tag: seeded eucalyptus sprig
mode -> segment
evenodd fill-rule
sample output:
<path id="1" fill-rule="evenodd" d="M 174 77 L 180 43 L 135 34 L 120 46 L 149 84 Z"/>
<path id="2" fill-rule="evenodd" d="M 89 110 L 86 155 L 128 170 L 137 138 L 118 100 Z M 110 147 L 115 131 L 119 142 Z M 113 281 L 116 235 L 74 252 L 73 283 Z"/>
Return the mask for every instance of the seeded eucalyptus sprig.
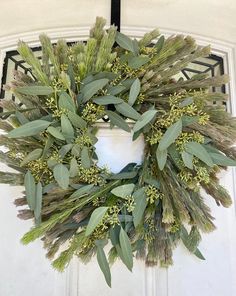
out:
<path id="1" fill-rule="evenodd" d="M 105 19 L 97 18 L 95 26 L 90 30 L 90 39 L 70 45 L 61 39 L 54 46 L 46 35 L 41 35 L 42 59 L 37 58 L 27 44 L 20 41 L 18 51 L 33 71 L 30 76 L 18 71 L 14 72 L 14 80 L 4 87 L 18 98 L 15 102 L 4 100 L 0 102 L 2 108 L 0 128 L 7 133 L 0 136 L 0 145 L 7 148 L 7 153 L 0 153 L 0 160 L 18 173 L 0 172 L 0 182 L 14 185 L 25 185 L 24 197 L 16 198 L 15 205 L 22 206 L 18 216 L 22 219 L 34 218 L 35 226 L 22 237 L 24 245 L 39 238 L 43 240 L 48 258 L 53 259 L 53 267 L 62 272 L 75 254 L 84 262 L 88 262 L 95 254 L 108 286 L 111 286 L 110 264 L 118 258 L 132 271 L 134 256 L 143 259 L 149 267 L 155 265 L 167 266 L 172 264 L 172 251 L 180 240 L 191 253 L 201 259 L 205 259 L 198 248 L 202 232 L 209 232 L 215 229 L 212 215 L 200 192 L 201 187 L 214 198 L 218 205 L 231 206 L 231 197 L 219 183 L 218 174 L 221 169 L 236 165 L 236 151 L 233 145 L 236 136 L 235 119 L 217 105 L 213 105 L 212 101 L 227 101 L 227 95 L 209 91 L 210 87 L 223 85 L 229 80 L 226 75 L 209 78 L 204 74 L 194 76 L 186 81 L 176 78 L 182 69 L 197 58 L 206 56 L 211 52 L 209 47 L 200 48 L 190 36 L 177 35 L 166 39 L 156 30 L 146 34 L 139 41 L 116 31 L 115 26 L 105 30 Z M 130 163 L 116 175 L 106 168 L 98 166 L 95 144 L 97 140 L 97 122 L 107 118 L 111 128 L 115 126 L 133 135 L 133 141 L 143 134 L 145 143 L 143 164 Z M 61 253 L 61 248 L 65 243 L 68 247 Z M 106 250 L 111 247 L 107 260 Z M 184 227 L 189 224 L 190 232 Z"/>

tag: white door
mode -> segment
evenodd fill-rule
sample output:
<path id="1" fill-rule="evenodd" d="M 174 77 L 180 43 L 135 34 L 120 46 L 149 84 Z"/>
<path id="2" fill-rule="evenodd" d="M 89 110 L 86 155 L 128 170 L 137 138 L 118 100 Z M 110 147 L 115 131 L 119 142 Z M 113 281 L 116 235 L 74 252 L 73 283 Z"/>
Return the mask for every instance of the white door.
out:
<path id="1" fill-rule="evenodd" d="M 14 198 L 21 196 L 22 188 L 15 188 L 0 184 L 0 264 L 0 296 L 42 296 L 91 296 L 95 295 L 104 296 L 118 296 L 122 295 L 133 296 L 214 296 L 236 296 L 236 234 L 235 203 L 228 209 L 218 208 L 209 197 L 209 204 L 216 219 L 217 230 L 211 234 L 204 236 L 200 248 L 207 261 L 200 261 L 192 256 L 180 245 L 175 252 L 174 259 L 174 266 L 168 269 L 154 268 L 146 268 L 142 262 L 136 261 L 132 274 L 120 263 L 116 264 L 112 267 L 112 289 L 107 287 L 95 260 L 85 266 L 75 258 L 64 274 L 59 274 L 52 269 L 49 262 L 44 256 L 45 252 L 42 248 L 42 243 L 38 241 L 27 246 L 22 246 L 19 241 L 22 236 L 31 226 L 31 222 L 19 220 L 16 216 L 18 212 L 13 204 Z M 20 34 L 0 40 L 0 74 L 3 67 L 4 56 L 7 51 L 15 48 L 18 39 L 22 37 L 35 45 L 37 32 L 30 34 Z M 121 161 L 125 161 L 122 156 L 126 155 L 126 160 L 139 160 L 142 143 L 138 143 L 133 149 L 132 154 L 127 154 L 127 140 L 126 135 L 112 137 L 112 131 L 109 136 L 107 134 L 100 138 L 112 140 L 120 144 Z M 68 37 L 72 40 L 79 36 L 83 39 L 87 34 L 89 28 L 85 27 L 80 30 L 73 28 L 63 28 L 57 23 L 57 29 L 48 31 L 54 38 L 61 37 Z M 216 54 L 223 56 L 225 60 L 225 69 L 229 72 L 234 80 L 232 66 L 232 51 L 230 45 L 215 41 L 213 46 Z M 222 183 L 230 191 L 232 198 L 235 198 L 235 170 L 230 170 L 222 174 Z M 123 31 L 133 36 L 138 36 L 148 29 L 125 27 Z M 232 112 L 236 115 L 234 87 L 230 85 Z M 110 165 L 117 167 L 117 155 L 110 156 L 107 160 Z M 198 37 L 198 41 L 202 44 L 208 43 L 208 40 Z M 149 27 L 149 18 L 145 17 L 145 26 Z M 97 14 L 93 5 L 93 15 Z M 0 170 L 6 169 L 2 164 Z M 88 8 L 83 11 L 89 14 Z M 27 29 L 23 26 L 22 32 Z M 96 1 L 92 1 L 95 6 Z"/>

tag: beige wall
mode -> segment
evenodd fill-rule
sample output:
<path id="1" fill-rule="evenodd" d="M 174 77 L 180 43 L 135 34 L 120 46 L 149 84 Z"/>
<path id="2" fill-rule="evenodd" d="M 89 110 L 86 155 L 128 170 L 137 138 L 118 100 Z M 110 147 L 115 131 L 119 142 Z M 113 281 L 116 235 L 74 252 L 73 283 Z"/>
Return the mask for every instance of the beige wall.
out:
<path id="1" fill-rule="evenodd" d="M 150 26 L 176 30 L 193 33 L 230 42 L 236 42 L 236 0 L 122 0 L 122 26 L 138 26 L 145 27 Z M 0 36 L 7 36 L 18 33 L 63 27 L 84 26 L 91 25 L 97 15 L 106 17 L 109 22 L 110 14 L 110 0 L 13 0 L 0 0 Z"/>

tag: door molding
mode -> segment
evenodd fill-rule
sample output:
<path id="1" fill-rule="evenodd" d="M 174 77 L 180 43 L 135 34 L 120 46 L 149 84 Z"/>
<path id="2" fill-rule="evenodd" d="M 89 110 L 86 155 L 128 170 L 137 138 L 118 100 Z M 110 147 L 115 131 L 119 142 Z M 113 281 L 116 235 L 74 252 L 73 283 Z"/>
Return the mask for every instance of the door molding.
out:
<path id="1" fill-rule="evenodd" d="M 28 43 L 32 48 L 40 45 L 38 37 L 40 33 L 45 33 L 54 41 L 60 38 L 63 38 L 70 42 L 73 41 L 86 40 L 89 35 L 89 27 L 85 26 L 80 27 L 66 27 L 26 32 L 7 36 L 0 37 L 0 85 L 1 87 L 1 82 L 4 59 L 8 51 L 15 50 L 17 47 L 18 40 L 22 40 Z M 178 34 L 189 35 L 196 39 L 197 43 L 201 46 L 205 46 L 211 43 L 212 53 L 223 58 L 224 62 L 224 72 L 230 75 L 231 81 L 226 90 L 230 97 L 228 104 L 228 108 L 233 115 L 236 116 L 236 44 L 208 37 L 206 37 L 189 32 L 185 32 L 160 28 L 160 32 L 166 36 Z M 168 271 L 164 270 L 160 274 L 158 268 L 146 268 L 145 273 L 145 295 L 141 296 L 158 296 L 156 295 L 168 296 Z M 72 263 L 67 270 L 64 276 L 59 279 L 64 281 L 65 289 L 65 296 L 78 296 L 79 288 L 78 290 L 79 265 L 72 259 Z M 140 38 L 145 33 L 154 28 L 150 27 L 143 27 L 123 26 L 120 31 L 131 37 Z M 236 181 L 236 170 L 232 168 L 232 180 Z M 236 190 L 234 189 L 233 195 L 234 205 L 235 205 Z"/>

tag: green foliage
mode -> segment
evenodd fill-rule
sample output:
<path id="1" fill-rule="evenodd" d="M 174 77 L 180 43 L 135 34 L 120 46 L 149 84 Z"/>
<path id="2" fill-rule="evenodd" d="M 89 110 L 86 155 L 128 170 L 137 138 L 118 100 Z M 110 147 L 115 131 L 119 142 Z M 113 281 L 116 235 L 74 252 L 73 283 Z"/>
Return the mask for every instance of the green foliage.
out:
<path id="1" fill-rule="evenodd" d="M 95 26 L 90 30 L 90 39 L 67 46 L 66 40 L 59 40 L 54 46 L 46 35 L 39 36 L 42 47 L 42 60 L 38 59 L 24 42 L 19 42 L 19 54 L 32 70 L 33 76 L 16 71 L 12 82 L 5 87 L 18 98 L 15 102 L 1 99 L 0 128 L 7 133 L 0 136 L 0 145 L 7 148 L 6 153 L 0 152 L 0 161 L 19 173 L 0 172 L 0 183 L 25 186 L 25 197 L 15 200 L 17 206 L 29 206 L 17 215 L 23 219 L 34 218 L 35 226 L 21 238 L 24 245 L 41 237 L 48 257 L 52 258 L 58 253 L 53 265 L 58 271 L 63 271 L 75 253 L 84 262 L 88 262 L 95 253 L 107 284 L 111 286 L 110 268 L 103 248 L 110 240 L 113 246 L 109 253 L 109 261 L 114 262 L 117 257 L 132 271 L 134 255 L 144 260 L 148 266 L 158 265 L 167 266 L 172 264 L 172 251 L 181 239 L 189 251 L 199 258 L 205 260 L 198 247 L 201 238 L 200 231 L 209 232 L 215 229 L 211 212 L 200 194 L 201 187 L 220 205 L 227 207 L 232 203 L 229 193 L 219 184 L 218 173 L 220 169 L 236 165 L 236 151 L 234 144 L 236 133 L 236 120 L 221 107 L 212 104 L 213 101 L 226 101 L 227 95 L 209 91 L 228 82 L 227 75 L 210 78 L 205 74 L 196 75 L 187 80 L 175 78 L 192 61 L 210 54 L 210 47 L 198 47 L 194 39 L 189 36 L 176 35 L 165 39 L 156 29 L 146 34 L 138 41 L 116 31 L 115 27 L 104 30 L 105 22 L 103 18 L 97 18 Z M 96 143 L 97 121 L 107 116 L 111 127 L 116 126 L 124 131 L 133 133 L 133 141 L 143 134 L 145 145 L 142 165 L 131 163 L 116 174 L 98 166 L 95 143 Z M 60 247 L 66 243 L 69 247 L 62 252 Z M 184 225 L 192 227 L 190 233 L 185 229 Z"/>

